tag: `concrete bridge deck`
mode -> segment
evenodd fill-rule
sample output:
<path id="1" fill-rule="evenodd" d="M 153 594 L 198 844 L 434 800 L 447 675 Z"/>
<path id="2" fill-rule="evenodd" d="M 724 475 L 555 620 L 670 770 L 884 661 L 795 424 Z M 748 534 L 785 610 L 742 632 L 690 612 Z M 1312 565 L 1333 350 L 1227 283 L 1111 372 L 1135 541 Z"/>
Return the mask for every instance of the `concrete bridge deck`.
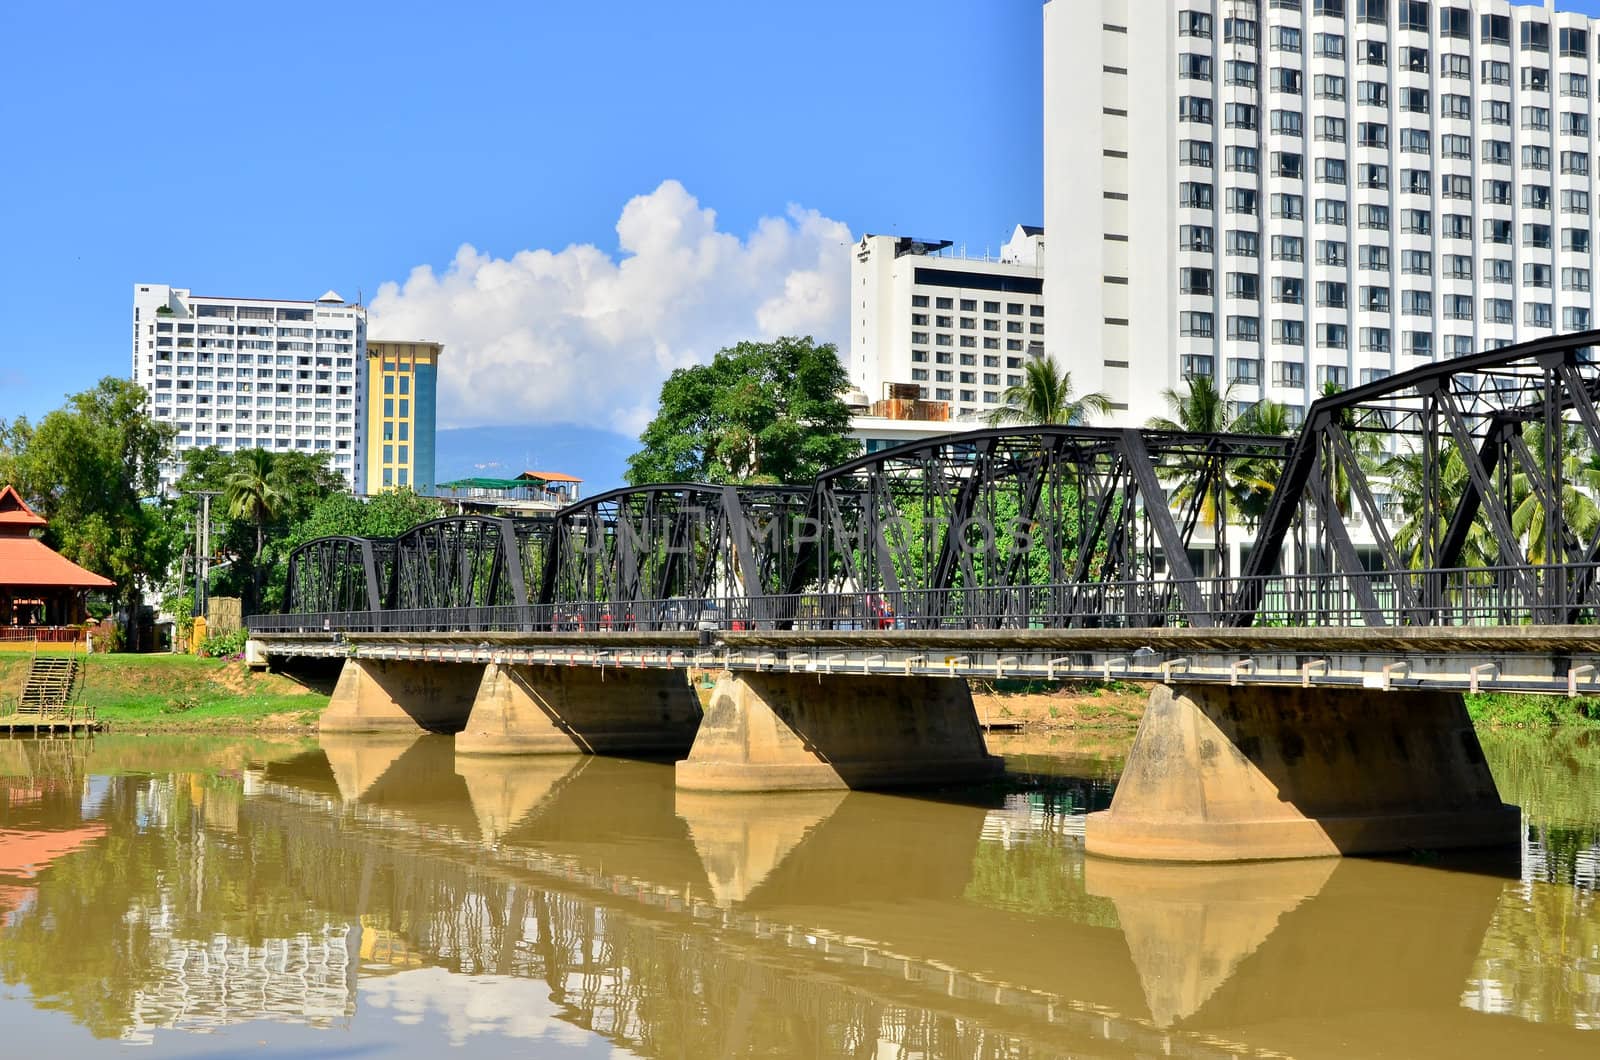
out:
<path id="1" fill-rule="evenodd" d="M 1600 694 L 1600 625 L 1272 628 L 1070 629 L 789 631 L 782 630 L 525 632 L 491 631 L 344 633 L 260 633 L 253 638 L 252 656 L 358 658 L 425 662 L 782 672 L 1003 679 L 1085 679 L 1371 689 Z"/>

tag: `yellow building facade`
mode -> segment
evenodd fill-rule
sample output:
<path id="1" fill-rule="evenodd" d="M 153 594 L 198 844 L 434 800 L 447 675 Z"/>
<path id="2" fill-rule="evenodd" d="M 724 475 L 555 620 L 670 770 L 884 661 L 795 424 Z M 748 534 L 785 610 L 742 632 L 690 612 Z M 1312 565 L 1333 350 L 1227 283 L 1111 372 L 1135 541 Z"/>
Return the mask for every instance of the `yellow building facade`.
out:
<path id="1" fill-rule="evenodd" d="M 368 494 L 407 487 L 424 496 L 435 493 L 435 437 L 438 369 L 444 346 L 436 342 L 411 340 L 369 340 L 367 344 L 367 431 L 366 490 Z"/>

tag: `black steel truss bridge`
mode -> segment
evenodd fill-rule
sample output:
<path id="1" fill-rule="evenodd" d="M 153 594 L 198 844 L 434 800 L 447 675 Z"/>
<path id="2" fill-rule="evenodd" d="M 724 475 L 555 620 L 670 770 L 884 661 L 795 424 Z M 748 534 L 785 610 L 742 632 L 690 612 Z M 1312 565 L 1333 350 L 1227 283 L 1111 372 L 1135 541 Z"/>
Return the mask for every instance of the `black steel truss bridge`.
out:
<path id="1" fill-rule="evenodd" d="M 252 616 L 248 626 L 276 652 L 485 658 L 612 665 L 702 665 L 1007 677 L 1094 676 L 1256 682 L 1598 691 L 1600 584 L 1600 332 L 1592 330 L 1422 366 L 1317 400 L 1294 438 L 1063 425 L 992 429 L 940 436 L 865 455 L 800 486 L 661 484 L 609 491 L 540 518 L 455 517 L 425 523 L 394 539 L 324 538 L 305 543 L 290 555 L 284 614 Z"/>

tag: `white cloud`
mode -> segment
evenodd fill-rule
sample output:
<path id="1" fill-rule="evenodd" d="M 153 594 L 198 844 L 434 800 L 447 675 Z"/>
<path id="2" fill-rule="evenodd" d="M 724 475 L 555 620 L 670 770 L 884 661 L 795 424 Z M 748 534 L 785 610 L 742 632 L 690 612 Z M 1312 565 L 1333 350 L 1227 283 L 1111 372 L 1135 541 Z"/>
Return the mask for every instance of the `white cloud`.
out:
<path id="1" fill-rule="evenodd" d="M 703 207 L 679 182 L 670 180 L 627 203 L 616 225 L 621 255 L 614 257 L 592 245 L 573 245 L 559 251 L 526 250 L 500 260 L 464 244 L 442 274 L 419 265 L 403 283 L 383 283 L 370 305 L 372 337 L 434 339 L 448 347 L 440 375 L 439 425 L 449 427 L 530 423 L 581 423 L 636 434 L 653 414 L 660 383 L 672 369 L 708 361 L 717 349 L 741 340 L 802 333 L 844 345 L 851 234 L 846 225 L 793 205 L 784 217 L 764 217 L 746 238 L 718 230 L 715 211 Z"/>

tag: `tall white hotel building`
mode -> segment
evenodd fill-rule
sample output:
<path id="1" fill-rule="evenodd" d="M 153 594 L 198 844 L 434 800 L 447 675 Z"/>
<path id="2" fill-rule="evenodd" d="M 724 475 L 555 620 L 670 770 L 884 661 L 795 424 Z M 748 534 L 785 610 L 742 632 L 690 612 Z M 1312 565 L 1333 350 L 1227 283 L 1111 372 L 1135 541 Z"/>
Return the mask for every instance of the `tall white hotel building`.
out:
<path id="1" fill-rule="evenodd" d="M 1489 0 L 1053 0 L 1045 6 L 1045 226 L 1049 230 L 1044 287 L 1053 342 L 1080 391 L 1104 390 L 1118 406 L 1117 421 L 1136 424 L 1164 410 L 1160 392 L 1194 374 L 1210 374 L 1242 404 L 1268 396 L 1300 416 L 1327 381 L 1349 387 L 1440 359 L 1591 325 L 1595 260 L 1597 31 L 1583 15 Z"/>
<path id="2" fill-rule="evenodd" d="M 134 285 L 132 379 L 146 390 L 155 419 L 177 426 L 176 450 L 161 468 L 162 489 L 168 491 L 182 470 L 182 451 L 214 445 L 227 452 L 254 448 L 330 455 L 329 463 L 356 493 L 364 491 L 364 374 L 366 363 L 366 312 L 330 291 L 315 301 L 290 301 L 193 295 L 189 290 L 158 284 Z"/>

